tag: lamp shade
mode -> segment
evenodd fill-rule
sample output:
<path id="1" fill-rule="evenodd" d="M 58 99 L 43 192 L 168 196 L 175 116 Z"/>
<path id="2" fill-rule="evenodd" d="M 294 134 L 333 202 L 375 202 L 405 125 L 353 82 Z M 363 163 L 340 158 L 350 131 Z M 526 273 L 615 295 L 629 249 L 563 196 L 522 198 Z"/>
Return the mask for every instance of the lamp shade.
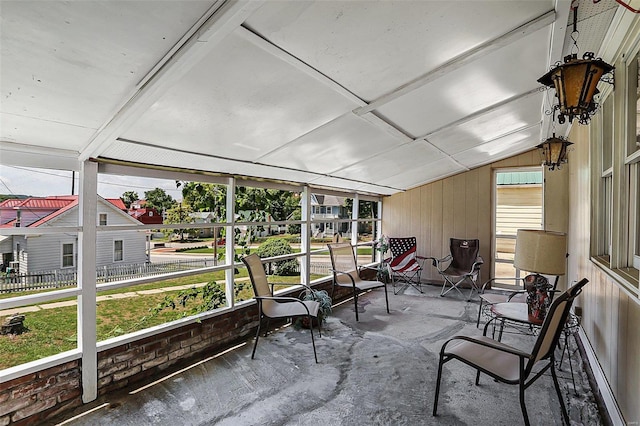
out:
<path id="1" fill-rule="evenodd" d="M 566 271 L 566 234 L 562 233 L 540 230 L 529 230 L 519 229 L 517 232 L 514 266 L 519 269 L 540 274 L 555 275 L 564 275 Z"/>

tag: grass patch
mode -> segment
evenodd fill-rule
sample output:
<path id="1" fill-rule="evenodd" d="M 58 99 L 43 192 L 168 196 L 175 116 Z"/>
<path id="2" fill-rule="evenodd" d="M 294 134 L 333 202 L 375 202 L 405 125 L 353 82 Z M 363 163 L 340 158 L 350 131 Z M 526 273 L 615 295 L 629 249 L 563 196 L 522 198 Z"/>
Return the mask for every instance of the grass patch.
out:
<path id="1" fill-rule="evenodd" d="M 0 336 L 0 370 L 60 353 L 77 347 L 77 307 L 74 305 L 25 313 L 25 325 L 30 331 L 17 336 L 7 335 Z M 141 295 L 124 298 L 113 298 L 97 302 L 97 337 L 98 341 L 130 333 L 182 318 L 191 306 L 163 310 L 152 317 L 149 312 L 167 297 L 174 297 L 181 291 L 177 289 L 161 293 Z M 224 280 L 224 270 L 216 272 L 152 283 L 98 293 L 100 296 L 111 295 L 166 287 L 190 285 L 216 280 Z M 249 280 L 237 280 L 247 276 L 246 269 L 240 269 L 236 277 L 236 285 L 242 287 L 235 301 L 253 299 L 253 292 Z M 299 276 L 270 276 L 268 281 L 276 283 L 297 284 L 301 281 Z M 275 285 L 276 290 L 289 286 Z M 314 275 L 313 280 L 322 276 Z"/>

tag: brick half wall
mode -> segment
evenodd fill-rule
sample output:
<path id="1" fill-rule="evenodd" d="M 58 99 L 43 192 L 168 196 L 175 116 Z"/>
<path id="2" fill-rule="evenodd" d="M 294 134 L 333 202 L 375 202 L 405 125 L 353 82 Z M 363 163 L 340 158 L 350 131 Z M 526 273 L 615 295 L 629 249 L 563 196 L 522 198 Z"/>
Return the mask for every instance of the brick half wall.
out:
<path id="1" fill-rule="evenodd" d="M 103 396 L 116 390 L 143 385 L 250 339 L 254 337 L 258 324 L 258 305 L 250 304 L 197 323 L 194 323 L 105 350 L 98 353 L 98 395 Z M 65 413 L 81 405 L 81 363 L 79 359 L 20 377 L 0 384 L 0 426 L 36 424 Z M 351 296 L 350 289 L 338 288 L 335 293 L 333 302 L 337 303 Z M 331 283 L 324 283 L 313 288 L 331 292 Z M 270 321 L 273 327 L 285 322 Z"/>

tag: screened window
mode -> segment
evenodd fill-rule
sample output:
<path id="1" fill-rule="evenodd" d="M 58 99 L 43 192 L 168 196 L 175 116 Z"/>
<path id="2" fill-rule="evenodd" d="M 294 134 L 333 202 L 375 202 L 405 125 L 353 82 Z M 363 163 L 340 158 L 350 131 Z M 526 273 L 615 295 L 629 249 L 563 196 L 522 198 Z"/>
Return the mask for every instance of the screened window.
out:
<path id="1" fill-rule="evenodd" d="M 62 267 L 73 267 L 74 265 L 74 244 L 72 243 L 67 243 L 62 245 Z"/>
<path id="2" fill-rule="evenodd" d="M 114 243 L 114 261 L 122 261 L 123 259 L 123 240 L 115 240 Z"/>

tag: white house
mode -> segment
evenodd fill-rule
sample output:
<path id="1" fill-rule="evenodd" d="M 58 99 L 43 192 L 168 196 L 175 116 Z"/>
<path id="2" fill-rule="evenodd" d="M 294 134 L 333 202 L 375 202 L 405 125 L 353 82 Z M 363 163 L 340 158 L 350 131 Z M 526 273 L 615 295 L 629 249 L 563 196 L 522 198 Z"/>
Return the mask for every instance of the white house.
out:
<path id="1" fill-rule="evenodd" d="M 345 197 L 330 195 L 311 194 L 311 220 L 315 222 L 319 220 L 327 219 L 327 222 L 317 223 L 311 223 L 312 236 L 332 236 L 337 232 L 348 232 L 348 224 L 344 223 L 335 223 L 334 220 L 347 218 L 346 209 L 344 205 Z"/>
<path id="2" fill-rule="evenodd" d="M 69 269 L 77 267 L 77 256 L 78 242 L 77 235 L 73 233 L 59 233 L 46 235 L 30 235 L 7 237 L 2 241 L 3 267 L 11 266 L 21 274 L 60 269 Z M 0 203 L 0 228 L 12 227 L 37 228 L 53 226 L 78 226 L 78 196 L 53 196 L 40 198 L 33 197 L 22 200 L 10 199 Z M 106 233 L 97 232 L 97 267 L 114 264 L 144 263 L 146 259 L 146 236 L 144 231 L 130 230 Z M 120 199 L 105 199 L 98 196 L 97 219 L 99 226 L 120 225 L 140 225 L 138 221 L 123 211 L 124 205 Z"/>

